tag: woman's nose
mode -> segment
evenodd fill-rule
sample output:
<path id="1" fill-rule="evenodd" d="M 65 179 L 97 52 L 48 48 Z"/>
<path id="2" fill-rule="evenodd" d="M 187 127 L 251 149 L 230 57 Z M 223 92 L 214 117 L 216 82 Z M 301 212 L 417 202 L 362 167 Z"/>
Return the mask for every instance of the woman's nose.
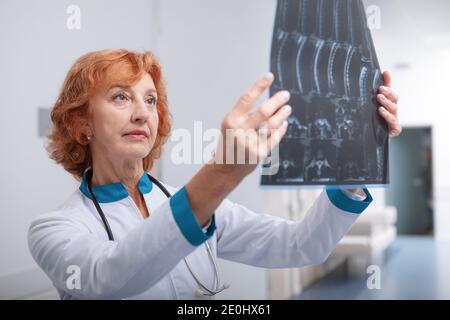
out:
<path id="1" fill-rule="evenodd" d="M 148 120 L 150 113 L 149 109 L 145 102 L 146 101 L 136 101 L 134 105 L 134 111 L 132 115 L 132 121 L 135 122 L 145 122 Z"/>

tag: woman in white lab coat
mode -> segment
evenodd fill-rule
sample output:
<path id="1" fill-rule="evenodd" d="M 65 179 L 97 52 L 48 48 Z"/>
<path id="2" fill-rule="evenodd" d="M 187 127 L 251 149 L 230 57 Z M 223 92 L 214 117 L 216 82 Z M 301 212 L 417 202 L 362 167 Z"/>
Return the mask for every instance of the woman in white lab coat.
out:
<path id="1" fill-rule="evenodd" d="M 170 120 L 166 93 L 159 63 L 150 52 L 139 53 L 122 50 L 105 50 L 86 54 L 77 60 L 68 73 L 52 113 L 53 129 L 48 147 L 51 157 L 81 182 L 79 187 L 57 210 L 38 216 L 31 224 L 28 238 L 31 255 L 53 282 L 62 299 L 185 299 L 208 298 L 228 287 L 222 282 L 216 264 L 217 257 L 260 267 L 271 268 L 297 267 L 324 262 L 337 243 L 372 200 L 368 190 L 323 190 L 302 221 L 290 221 L 264 214 L 258 214 L 225 198 L 279 142 L 285 133 L 291 108 L 287 105 L 289 93 L 282 90 L 262 103 L 256 110 L 252 109 L 255 102 L 273 81 L 273 75 L 269 73 L 257 81 L 237 102 L 223 120 L 221 129 L 223 136 L 230 134 L 231 140 L 222 139 L 212 157 L 188 183 L 177 188 L 160 183 L 148 174 L 170 132 Z M 379 101 L 383 106 L 379 114 L 388 122 L 391 136 L 399 134 L 401 129 L 397 119 L 397 98 L 388 86 L 380 89 Z M 253 162 L 237 164 L 227 158 L 231 152 L 244 152 Z M 386 72 L 385 81 L 389 87 L 391 77 Z M 195 102 L 187 98 L 186 107 Z M 201 91 L 192 96 L 201 98 Z M 223 141 L 235 141 L 233 145 Z"/>

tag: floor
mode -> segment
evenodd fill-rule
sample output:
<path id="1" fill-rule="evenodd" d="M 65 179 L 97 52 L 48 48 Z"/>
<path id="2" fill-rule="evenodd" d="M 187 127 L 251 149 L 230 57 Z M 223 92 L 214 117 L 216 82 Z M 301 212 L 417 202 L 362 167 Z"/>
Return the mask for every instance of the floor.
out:
<path id="1" fill-rule="evenodd" d="M 309 299 L 450 299 L 450 241 L 436 241 L 430 236 L 399 236 L 387 252 L 384 265 L 380 266 L 380 289 L 368 289 L 367 280 L 370 274 L 364 274 L 360 276 L 348 276 L 344 267 L 339 268 L 294 298 L 302 300 Z"/>

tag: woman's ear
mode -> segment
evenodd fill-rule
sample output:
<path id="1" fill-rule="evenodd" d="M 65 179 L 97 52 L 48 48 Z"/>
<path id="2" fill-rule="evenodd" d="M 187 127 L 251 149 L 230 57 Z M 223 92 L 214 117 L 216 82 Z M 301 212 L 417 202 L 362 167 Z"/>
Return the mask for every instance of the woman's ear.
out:
<path id="1" fill-rule="evenodd" d="M 84 136 L 88 143 L 92 140 L 93 134 L 93 125 L 91 119 L 89 103 L 87 107 L 89 109 L 88 110 L 87 114 L 83 117 L 82 122 L 82 131 Z"/>
<path id="2" fill-rule="evenodd" d="M 93 137 L 93 132 L 90 125 L 89 121 L 83 121 L 80 132 L 80 139 L 82 144 L 89 144 Z"/>
<path id="3" fill-rule="evenodd" d="M 91 140 L 93 136 L 93 133 L 90 126 L 88 124 L 85 131 L 85 134 L 88 141 L 92 141 Z"/>

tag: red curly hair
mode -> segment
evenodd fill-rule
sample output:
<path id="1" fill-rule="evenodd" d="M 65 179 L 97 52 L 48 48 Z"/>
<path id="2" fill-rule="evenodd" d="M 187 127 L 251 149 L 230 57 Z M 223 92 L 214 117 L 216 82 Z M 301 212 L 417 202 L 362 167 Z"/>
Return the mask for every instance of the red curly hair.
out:
<path id="1" fill-rule="evenodd" d="M 92 166 L 92 158 L 87 137 L 81 130 L 89 115 L 88 108 L 89 100 L 97 87 L 120 80 L 123 84 L 131 85 L 137 82 L 144 73 L 148 73 L 154 82 L 158 97 L 157 104 L 157 110 L 159 121 L 156 140 L 151 151 L 143 160 L 144 171 L 148 171 L 152 168 L 155 159 L 160 158 L 162 147 L 169 137 L 171 126 L 171 116 L 169 112 L 165 85 L 162 75 L 161 65 L 151 52 L 146 51 L 142 53 L 134 52 L 123 49 L 116 50 L 105 50 L 90 52 L 80 57 L 73 65 L 66 76 L 60 93 L 51 113 L 51 119 L 53 126 L 47 147 L 50 158 L 60 164 L 77 179 L 81 179 L 85 171 Z"/>

